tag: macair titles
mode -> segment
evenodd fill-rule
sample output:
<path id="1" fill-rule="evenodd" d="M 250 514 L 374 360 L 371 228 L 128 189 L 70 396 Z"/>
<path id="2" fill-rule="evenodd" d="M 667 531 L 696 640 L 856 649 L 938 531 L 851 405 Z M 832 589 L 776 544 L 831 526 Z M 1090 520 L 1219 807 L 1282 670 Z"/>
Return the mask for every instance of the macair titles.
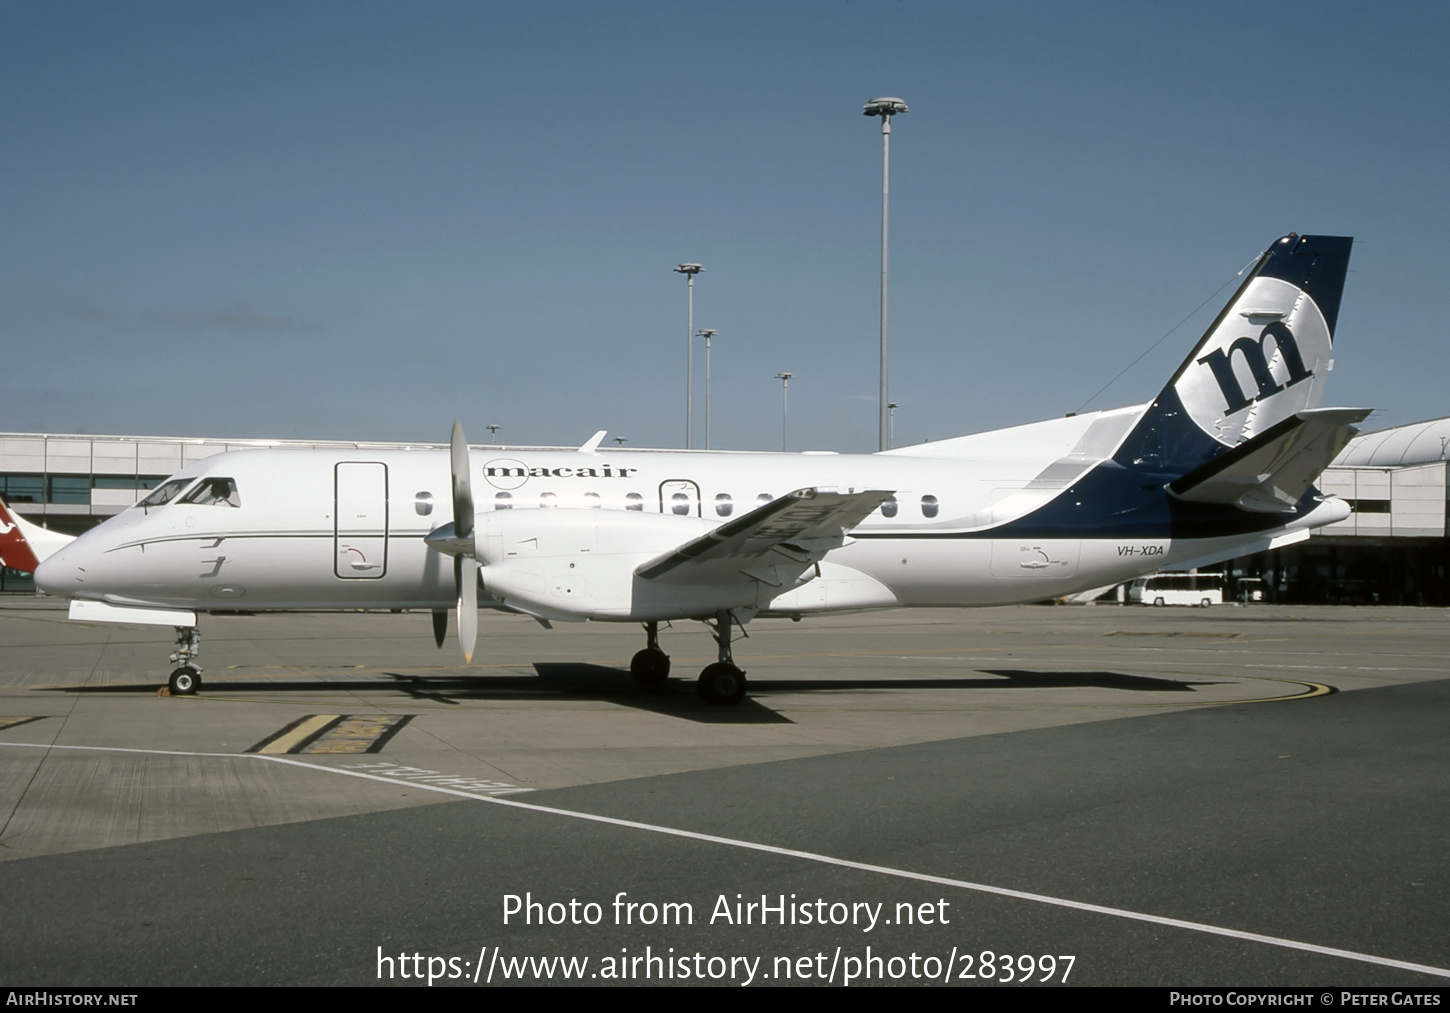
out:
<path id="1" fill-rule="evenodd" d="M 483 478 L 495 487 L 509 489 L 517 488 L 530 478 L 626 479 L 638 473 L 640 469 L 615 466 L 604 463 L 582 467 L 558 467 L 552 468 L 529 465 L 525 462 L 508 459 L 488 461 L 483 467 Z"/>

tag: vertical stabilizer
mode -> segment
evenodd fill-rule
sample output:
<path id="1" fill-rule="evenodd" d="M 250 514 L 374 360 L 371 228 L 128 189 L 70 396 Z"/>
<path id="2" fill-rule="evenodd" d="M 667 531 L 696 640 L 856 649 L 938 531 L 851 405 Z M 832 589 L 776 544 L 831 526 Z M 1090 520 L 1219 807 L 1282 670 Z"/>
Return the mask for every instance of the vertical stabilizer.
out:
<path id="1" fill-rule="evenodd" d="M 28 573 L 33 573 L 41 561 L 72 540 L 72 536 L 52 532 L 31 523 L 12 511 L 4 501 L 0 498 L 0 562 L 6 567 Z"/>
<path id="2" fill-rule="evenodd" d="M 1352 242 L 1350 237 L 1288 235 L 1276 241 L 1262 257 L 1128 437 L 1116 457 L 1120 463 L 1176 476 L 1195 469 L 1301 411 L 1321 406 L 1324 378 L 1331 367 L 1333 339 Z"/>

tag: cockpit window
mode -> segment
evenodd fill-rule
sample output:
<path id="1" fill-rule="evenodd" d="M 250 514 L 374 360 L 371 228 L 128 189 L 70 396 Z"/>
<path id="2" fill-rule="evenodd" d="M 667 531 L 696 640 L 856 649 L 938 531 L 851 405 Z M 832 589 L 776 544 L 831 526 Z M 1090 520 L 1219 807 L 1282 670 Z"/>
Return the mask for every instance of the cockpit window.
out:
<path id="1" fill-rule="evenodd" d="M 185 488 L 192 483 L 193 478 L 182 478 L 165 481 L 137 504 L 142 507 L 159 507 L 170 502 Z"/>
<path id="2" fill-rule="evenodd" d="M 182 502 L 200 505 L 210 505 L 240 507 L 240 500 L 235 481 L 230 478 L 205 478 L 192 492 L 185 496 Z"/>

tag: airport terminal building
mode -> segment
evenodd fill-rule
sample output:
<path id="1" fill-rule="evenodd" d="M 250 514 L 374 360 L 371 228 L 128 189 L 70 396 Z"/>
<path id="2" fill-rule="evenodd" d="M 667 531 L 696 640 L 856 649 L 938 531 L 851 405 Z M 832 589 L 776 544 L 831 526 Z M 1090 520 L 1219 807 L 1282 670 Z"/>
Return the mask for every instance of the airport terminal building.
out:
<path id="1" fill-rule="evenodd" d="M 1450 420 L 1446 418 L 1362 435 L 1354 439 L 1320 480 L 1320 489 L 1349 501 L 1353 511 L 1346 520 L 1315 531 L 1306 542 L 1226 563 L 1225 600 L 1252 586 L 1268 601 L 1291 603 L 1450 605 L 1450 583 L 1447 579 L 1447 448 L 1450 444 Z M 388 450 L 441 448 L 441 444 L 421 444 L 0 433 L 0 496 L 27 519 L 59 531 L 76 534 L 127 508 L 174 472 L 195 461 L 230 450 L 283 447 Z M 34 590 L 29 576 L 7 570 L 0 574 L 0 591 L 27 592 Z"/>
<path id="2" fill-rule="evenodd" d="M 1430 605 L 1450 606 L 1450 584 L 1447 580 L 1447 447 L 1450 443 L 1450 417 L 1357 436 L 1345 449 L 1317 483 L 1322 491 L 1348 500 L 1353 511 L 1346 520 L 1315 530 L 1307 541 L 1277 551 L 1235 560 L 1224 569 L 1230 579 L 1226 599 L 1240 577 L 1261 577 L 1267 599 L 1286 603 Z"/>

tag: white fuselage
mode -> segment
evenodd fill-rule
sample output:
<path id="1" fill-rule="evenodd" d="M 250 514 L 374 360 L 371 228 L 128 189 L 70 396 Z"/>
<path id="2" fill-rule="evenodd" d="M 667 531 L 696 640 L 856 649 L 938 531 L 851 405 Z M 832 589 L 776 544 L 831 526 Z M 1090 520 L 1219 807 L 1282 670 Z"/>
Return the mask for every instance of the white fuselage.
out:
<path id="1" fill-rule="evenodd" d="M 556 620 L 648 621 L 713 615 L 722 608 L 787 615 L 906 606 L 976 606 L 1039 601 L 1125 580 L 1185 560 L 1257 550 L 1285 533 L 1338 519 L 1338 503 L 1271 531 L 1214 539 L 1094 535 L 1092 529 L 1049 538 L 993 537 L 991 531 L 1071 491 L 1072 482 L 1113 452 L 1142 407 L 1056 420 L 898 451 L 868 455 L 473 448 L 469 462 L 485 603 Z M 250 609 L 447 608 L 457 600 L 453 561 L 425 544 L 424 537 L 452 519 L 448 451 L 259 450 L 227 453 L 193 464 L 174 477 L 232 480 L 232 500 L 186 502 L 191 484 L 162 506 L 129 508 L 42 563 L 36 579 L 48 593 L 124 606 L 210 610 Z M 807 486 L 844 492 L 891 491 L 895 497 L 869 516 L 826 560 L 783 585 L 743 579 L 723 592 L 720 583 L 659 587 L 636 576 L 642 564 L 763 503 Z"/>

